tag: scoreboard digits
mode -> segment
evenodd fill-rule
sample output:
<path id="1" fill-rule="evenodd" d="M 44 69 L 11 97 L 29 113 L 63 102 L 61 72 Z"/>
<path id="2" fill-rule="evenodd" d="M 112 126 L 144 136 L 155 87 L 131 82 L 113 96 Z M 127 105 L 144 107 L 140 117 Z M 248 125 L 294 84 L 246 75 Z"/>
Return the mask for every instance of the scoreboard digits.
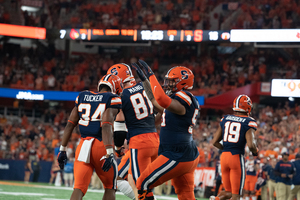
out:
<path id="1" fill-rule="evenodd" d="M 217 31 L 195 30 L 146 30 L 124 29 L 71 29 L 60 29 L 60 38 L 63 39 L 81 40 L 94 41 L 122 41 L 131 42 L 148 41 L 158 41 L 181 42 L 186 42 L 219 41 L 229 41 L 230 35 L 229 31 Z"/>

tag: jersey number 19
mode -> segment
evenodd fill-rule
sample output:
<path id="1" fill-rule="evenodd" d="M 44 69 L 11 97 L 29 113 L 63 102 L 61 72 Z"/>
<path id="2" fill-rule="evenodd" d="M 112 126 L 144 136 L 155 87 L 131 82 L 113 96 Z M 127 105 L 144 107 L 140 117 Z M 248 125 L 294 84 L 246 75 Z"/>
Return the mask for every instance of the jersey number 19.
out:
<path id="1" fill-rule="evenodd" d="M 225 123 L 225 127 L 223 141 L 226 142 L 237 143 L 239 141 L 241 126 L 241 124 L 237 122 L 231 122 L 229 121 Z"/>

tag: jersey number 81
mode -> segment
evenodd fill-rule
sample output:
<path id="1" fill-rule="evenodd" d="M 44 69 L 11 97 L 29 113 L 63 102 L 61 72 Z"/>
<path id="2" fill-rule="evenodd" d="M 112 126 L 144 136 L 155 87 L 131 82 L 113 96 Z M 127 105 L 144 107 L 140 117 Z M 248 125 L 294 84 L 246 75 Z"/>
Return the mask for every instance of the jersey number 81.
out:
<path id="1" fill-rule="evenodd" d="M 143 96 L 141 93 L 137 93 L 133 95 L 130 96 L 130 99 L 135 112 L 136 118 L 139 120 L 144 119 L 142 118 L 148 117 L 149 113 L 152 114 L 153 114 L 153 105 L 151 101 L 148 98 L 145 91 L 143 91 Z M 145 101 L 144 98 L 146 98 L 148 105 L 150 109 L 150 112 L 149 112 Z"/>

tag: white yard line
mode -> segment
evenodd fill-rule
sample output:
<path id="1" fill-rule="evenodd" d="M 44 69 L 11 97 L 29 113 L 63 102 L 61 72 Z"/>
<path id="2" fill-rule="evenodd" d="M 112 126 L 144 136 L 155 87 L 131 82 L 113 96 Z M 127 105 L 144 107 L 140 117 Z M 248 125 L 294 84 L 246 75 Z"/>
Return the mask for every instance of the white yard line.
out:
<path id="1" fill-rule="evenodd" d="M 35 185 L 27 185 L 31 187 L 32 187 L 48 189 L 68 190 L 71 191 L 74 189 L 70 187 L 58 186 L 53 186 Z M 0 192 L 0 194 L 8 193 L 12 195 L 16 194 L 17 195 L 28 195 L 43 196 L 48 195 L 50 194 L 34 193 L 15 193 L 14 191 L 14 194 L 7 192 Z M 155 195 L 156 198 L 168 200 L 177 200 L 178 198 L 171 197 L 165 196 L 157 196 Z M 92 189 L 88 189 L 88 192 L 97 193 L 104 193 L 104 191 L 103 189 L 99 190 Z M 65 199 L 44 198 L 42 199 L 45 200 L 63 200 Z M 116 194 L 121 195 L 125 195 L 122 193 L 117 191 Z"/>
<path id="2" fill-rule="evenodd" d="M 37 193 L 33 193 L 17 192 L 0 192 L 0 194 L 7 195 L 22 196 L 47 196 L 51 195 L 49 196 L 54 196 L 53 194 Z"/>

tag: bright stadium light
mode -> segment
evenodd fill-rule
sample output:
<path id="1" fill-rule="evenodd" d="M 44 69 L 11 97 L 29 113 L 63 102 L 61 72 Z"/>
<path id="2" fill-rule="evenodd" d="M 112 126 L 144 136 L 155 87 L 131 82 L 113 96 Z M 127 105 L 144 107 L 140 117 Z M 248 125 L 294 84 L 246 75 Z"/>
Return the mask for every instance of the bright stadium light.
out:
<path id="1" fill-rule="evenodd" d="M 289 97 L 288 100 L 292 102 L 295 100 L 293 97 Z"/>

